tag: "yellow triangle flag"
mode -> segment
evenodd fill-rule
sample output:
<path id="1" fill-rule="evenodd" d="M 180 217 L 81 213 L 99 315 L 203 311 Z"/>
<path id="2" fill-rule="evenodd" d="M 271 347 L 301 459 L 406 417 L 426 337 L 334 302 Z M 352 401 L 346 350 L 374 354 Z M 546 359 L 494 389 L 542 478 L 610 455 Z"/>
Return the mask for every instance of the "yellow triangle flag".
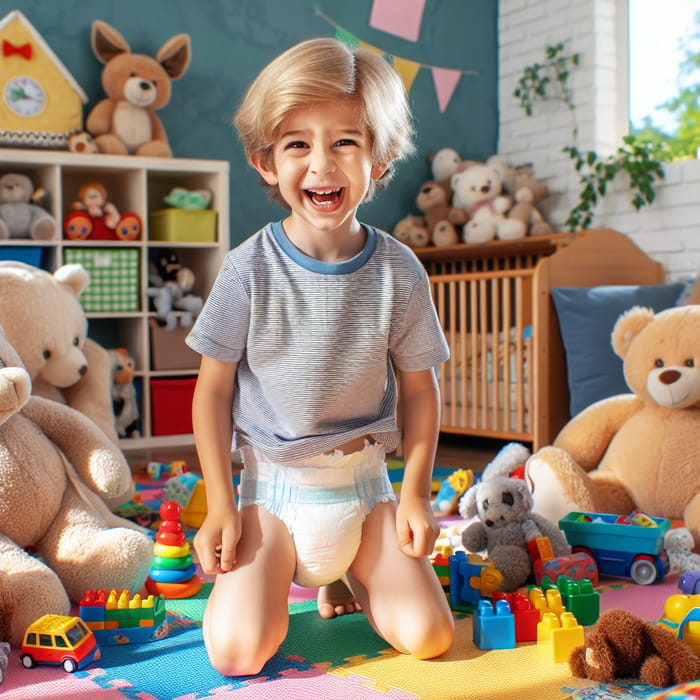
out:
<path id="1" fill-rule="evenodd" d="M 410 92 L 411 87 L 422 64 L 395 56 L 393 58 L 393 66 L 399 74 L 401 78 L 407 93 Z"/>
<path id="2" fill-rule="evenodd" d="M 385 51 L 379 48 L 367 43 L 363 41 L 360 41 L 360 47 L 368 50 L 382 57 L 386 55 Z"/>

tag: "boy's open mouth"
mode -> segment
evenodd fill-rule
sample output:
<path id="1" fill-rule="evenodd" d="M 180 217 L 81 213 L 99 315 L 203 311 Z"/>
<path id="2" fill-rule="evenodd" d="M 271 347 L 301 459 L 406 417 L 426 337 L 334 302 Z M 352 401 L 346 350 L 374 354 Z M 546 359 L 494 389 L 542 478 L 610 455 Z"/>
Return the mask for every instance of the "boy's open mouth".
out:
<path id="1" fill-rule="evenodd" d="M 342 187 L 338 189 L 309 189 L 305 190 L 305 193 L 310 200 L 316 205 L 324 206 L 335 204 L 340 200 L 343 191 Z"/>

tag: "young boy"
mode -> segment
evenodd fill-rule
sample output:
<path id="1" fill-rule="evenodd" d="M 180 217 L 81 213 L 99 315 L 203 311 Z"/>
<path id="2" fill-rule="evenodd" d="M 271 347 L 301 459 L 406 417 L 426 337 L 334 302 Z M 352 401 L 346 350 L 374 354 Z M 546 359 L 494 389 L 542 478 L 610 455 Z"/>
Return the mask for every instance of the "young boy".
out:
<path id="1" fill-rule="evenodd" d="M 405 93 L 398 75 L 385 60 L 365 50 L 352 51 L 334 38 L 303 41 L 273 60 L 252 84 L 234 119 L 249 161 L 290 214 L 283 221 L 270 224 L 227 254 L 209 297 L 187 340 L 203 356 L 193 403 L 194 436 L 207 488 L 208 514 L 194 541 L 204 572 L 218 574 L 205 611 L 202 634 L 213 666 L 225 675 L 256 675 L 287 635 L 289 585 L 323 586 L 346 575 L 353 593 L 375 630 L 396 649 L 425 660 L 446 652 L 452 641 L 455 621 L 428 558 L 439 530 L 430 506 L 430 484 L 439 423 L 439 399 L 433 369 L 450 355 L 432 304 L 426 273 L 411 251 L 391 237 L 357 221 L 357 208 L 389 179 L 390 165 L 412 151 L 412 129 Z M 401 403 L 405 473 L 398 507 L 386 472 L 385 453 L 396 449 L 400 436 L 396 420 L 397 382 Z M 231 481 L 231 448 L 240 448 L 244 463 L 238 509 Z"/>

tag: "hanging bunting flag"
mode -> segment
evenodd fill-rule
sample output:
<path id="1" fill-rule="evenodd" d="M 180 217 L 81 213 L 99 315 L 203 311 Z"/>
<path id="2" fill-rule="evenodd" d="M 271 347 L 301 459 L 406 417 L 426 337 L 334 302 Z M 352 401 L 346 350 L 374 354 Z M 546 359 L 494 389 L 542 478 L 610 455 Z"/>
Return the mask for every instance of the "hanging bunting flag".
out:
<path id="1" fill-rule="evenodd" d="M 418 40 L 426 0 L 373 0 L 373 4 L 370 17 L 369 24 L 372 27 L 414 42 Z"/>
<path id="2" fill-rule="evenodd" d="M 449 104 L 459 81 L 462 75 L 478 75 L 478 71 L 470 70 L 449 69 L 410 60 L 385 51 L 364 41 L 336 23 L 317 8 L 316 13 L 334 27 L 335 36 L 353 50 L 361 46 L 384 58 L 394 65 L 401 78 L 407 93 L 409 92 L 417 75 L 422 67 L 431 70 L 434 85 L 438 102 L 439 110 L 442 114 Z M 398 0 L 387 3 L 394 8 L 399 7 Z M 408 4 L 413 4 L 415 0 L 404 0 Z M 404 7 L 402 0 L 400 7 Z"/>
<path id="3" fill-rule="evenodd" d="M 342 27 L 336 26 L 335 29 L 335 37 L 341 41 L 347 46 L 351 49 L 355 49 L 359 47 L 360 43 L 359 39 L 349 32 L 343 29 Z"/>
<path id="4" fill-rule="evenodd" d="M 406 92 L 410 92 L 411 87 L 416 76 L 421 67 L 420 63 L 397 57 L 393 57 L 393 64 L 400 76 L 404 85 Z"/>
<path id="5" fill-rule="evenodd" d="M 461 76 L 461 71 L 441 68 L 436 67 L 432 67 L 432 76 L 438 100 L 439 109 L 442 114 L 445 111 L 451 99 L 458 82 Z"/>
<path id="6" fill-rule="evenodd" d="M 376 47 L 372 45 L 360 40 L 359 43 L 360 48 L 366 49 L 379 56 L 386 59 L 388 57 L 383 50 Z"/>

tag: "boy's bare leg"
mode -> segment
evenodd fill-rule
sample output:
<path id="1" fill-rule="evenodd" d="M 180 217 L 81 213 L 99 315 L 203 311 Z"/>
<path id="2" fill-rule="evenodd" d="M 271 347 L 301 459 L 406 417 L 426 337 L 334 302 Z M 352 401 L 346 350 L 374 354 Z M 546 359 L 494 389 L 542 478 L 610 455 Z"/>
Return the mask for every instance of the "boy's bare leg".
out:
<path id="1" fill-rule="evenodd" d="M 349 614 L 361 611 L 362 607 L 343 580 L 337 580 L 337 581 L 319 588 L 317 599 L 317 606 L 320 617 L 327 619 L 346 614 Z"/>
<path id="2" fill-rule="evenodd" d="M 454 619 L 445 594 L 428 558 L 413 558 L 406 555 L 399 549 L 396 527 L 394 503 L 378 503 L 364 521 L 361 546 L 348 574 L 350 585 L 375 631 L 398 651 L 411 654 L 420 659 L 434 658 L 446 652 L 452 643 L 454 632 Z"/>
<path id="3" fill-rule="evenodd" d="M 206 607 L 203 620 L 203 639 L 213 667 L 225 676 L 253 675 L 259 673 L 263 666 L 275 653 L 287 634 L 289 620 L 288 611 L 289 590 L 296 565 L 296 555 L 292 539 L 285 524 L 260 506 L 252 505 L 241 509 L 242 534 L 237 547 L 235 565 L 233 571 L 217 576 Z"/>

